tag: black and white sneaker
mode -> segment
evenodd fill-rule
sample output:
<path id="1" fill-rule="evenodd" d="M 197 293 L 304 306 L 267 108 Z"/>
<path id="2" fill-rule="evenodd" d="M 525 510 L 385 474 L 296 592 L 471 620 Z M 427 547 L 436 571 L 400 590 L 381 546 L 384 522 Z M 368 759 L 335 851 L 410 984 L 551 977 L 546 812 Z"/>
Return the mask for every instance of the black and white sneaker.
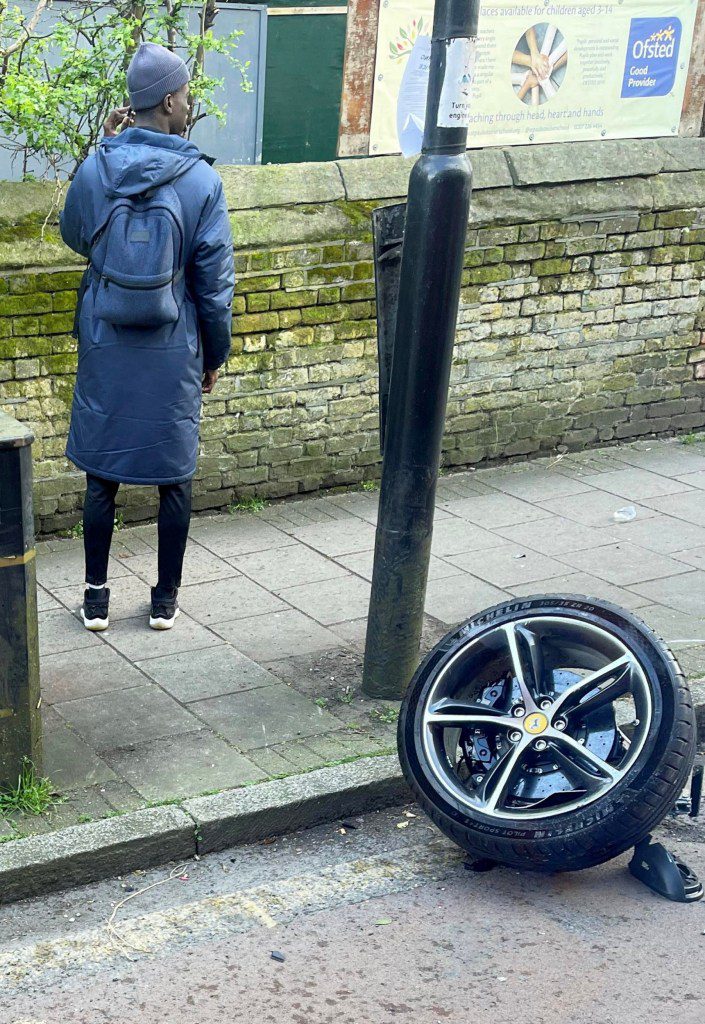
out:
<path id="1" fill-rule="evenodd" d="M 100 589 L 86 587 L 84 594 L 84 600 L 81 609 L 81 614 L 85 628 L 91 631 L 102 631 L 107 629 L 109 625 L 109 606 L 110 590 L 107 586 Z"/>
<path id="2" fill-rule="evenodd" d="M 157 588 L 153 587 L 151 591 L 151 610 L 149 624 L 152 629 L 159 630 L 166 630 L 172 628 L 179 613 L 179 609 L 177 601 L 178 589 L 174 590 L 171 595 L 157 594 Z"/>

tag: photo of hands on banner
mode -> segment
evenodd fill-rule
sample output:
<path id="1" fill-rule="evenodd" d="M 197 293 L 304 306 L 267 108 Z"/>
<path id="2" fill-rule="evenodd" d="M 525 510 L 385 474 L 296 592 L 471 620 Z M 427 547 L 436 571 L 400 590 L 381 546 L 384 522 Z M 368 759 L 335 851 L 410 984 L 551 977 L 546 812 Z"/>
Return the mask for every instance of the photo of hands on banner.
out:
<path id="1" fill-rule="evenodd" d="M 547 23 L 541 23 L 530 28 L 522 35 L 512 56 L 511 79 L 517 97 L 525 103 L 537 106 L 551 99 L 559 89 L 565 76 L 568 57 L 567 44 L 563 36 L 555 26 Z"/>

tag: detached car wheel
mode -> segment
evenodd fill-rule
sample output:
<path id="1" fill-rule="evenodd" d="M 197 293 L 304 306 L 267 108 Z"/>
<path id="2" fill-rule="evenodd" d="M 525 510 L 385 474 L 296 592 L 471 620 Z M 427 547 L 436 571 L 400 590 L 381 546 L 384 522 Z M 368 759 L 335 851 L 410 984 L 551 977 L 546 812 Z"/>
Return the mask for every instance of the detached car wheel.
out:
<path id="1" fill-rule="evenodd" d="M 399 716 L 398 746 L 403 771 L 421 806 L 446 835 L 475 856 L 518 867 L 558 871 L 584 868 L 615 857 L 640 841 L 672 808 L 687 781 L 695 757 L 696 727 L 689 691 L 679 666 L 663 642 L 638 618 L 612 604 L 578 596 L 542 595 L 496 605 L 450 632 L 431 652 L 414 675 Z"/>

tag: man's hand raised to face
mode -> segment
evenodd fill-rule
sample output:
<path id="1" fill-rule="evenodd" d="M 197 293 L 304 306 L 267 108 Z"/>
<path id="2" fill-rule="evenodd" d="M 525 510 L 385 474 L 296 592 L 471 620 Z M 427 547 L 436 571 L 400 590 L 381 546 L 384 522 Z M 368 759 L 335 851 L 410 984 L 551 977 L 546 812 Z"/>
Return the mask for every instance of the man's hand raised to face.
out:
<path id="1" fill-rule="evenodd" d="M 133 125 L 134 121 L 134 113 L 130 110 L 129 106 L 125 106 L 114 109 L 107 117 L 103 127 L 105 137 L 109 138 L 114 137 L 122 130 Z"/>
<path id="2" fill-rule="evenodd" d="M 215 386 L 219 375 L 217 370 L 206 370 L 203 375 L 202 388 L 202 392 L 205 394 L 210 394 Z"/>

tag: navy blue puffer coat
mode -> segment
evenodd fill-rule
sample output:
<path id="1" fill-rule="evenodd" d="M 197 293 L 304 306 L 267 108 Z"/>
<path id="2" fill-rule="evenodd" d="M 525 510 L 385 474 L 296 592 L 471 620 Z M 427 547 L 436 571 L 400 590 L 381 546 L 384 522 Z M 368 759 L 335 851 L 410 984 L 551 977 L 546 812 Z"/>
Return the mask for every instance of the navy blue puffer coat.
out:
<path id="1" fill-rule="evenodd" d="M 216 370 L 229 356 L 234 275 L 232 236 L 221 181 L 194 144 L 180 137 L 132 127 L 103 143 L 80 167 L 68 191 L 61 219 L 62 239 L 75 251 L 90 258 L 90 241 L 116 198 L 134 196 L 169 182 L 177 192 L 182 207 L 186 257 L 185 268 L 186 294 L 177 322 L 150 330 L 119 327 L 93 316 L 96 282 L 89 269 L 80 302 L 78 368 L 66 455 L 79 468 L 99 477 L 132 484 L 167 484 L 190 480 L 196 469 L 203 369 Z"/>

